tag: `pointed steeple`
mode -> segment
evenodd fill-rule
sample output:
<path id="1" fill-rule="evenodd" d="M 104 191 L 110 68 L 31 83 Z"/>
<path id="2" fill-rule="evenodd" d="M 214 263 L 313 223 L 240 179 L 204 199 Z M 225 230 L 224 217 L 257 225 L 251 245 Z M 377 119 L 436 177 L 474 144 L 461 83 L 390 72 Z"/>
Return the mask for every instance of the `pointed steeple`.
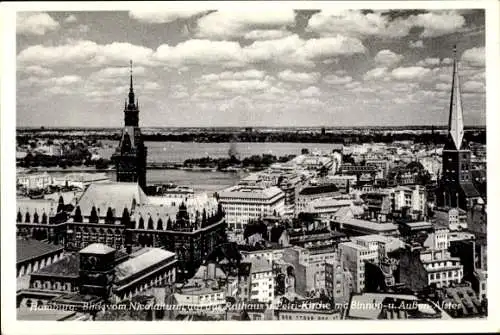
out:
<path id="1" fill-rule="evenodd" d="M 462 144 L 464 133 L 463 115 L 461 97 L 460 86 L 460 82 L 458 72 L 458 63 L 456 55 L 456 44 L 453 50 L 454 54 L 453 71 L 452 85 L 449 117 L 448 130 L 451 137 L 455 145 L 456 150 L 460 150 Z"/>
<path id="2" fill-rule="evenodd" d="M 135 97 L 133 89 L 133 77 L 132 60 L 130 60 L 130 81 L 129 98 L 129 104 L 133 105 L 134 103 Z"/>

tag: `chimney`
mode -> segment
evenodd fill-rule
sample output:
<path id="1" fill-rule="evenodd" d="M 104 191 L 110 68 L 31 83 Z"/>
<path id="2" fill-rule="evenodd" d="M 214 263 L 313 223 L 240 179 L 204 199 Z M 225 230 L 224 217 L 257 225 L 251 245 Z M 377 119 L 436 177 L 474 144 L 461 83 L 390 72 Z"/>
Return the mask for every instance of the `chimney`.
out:
<path id="1" fill-rule="evenodd" d="M 209 279 L 215 280 L 216 276 L 216 267 L 215 263 L 211 263 L 213 262 L 209 263 L 207 268 L 208 274 Z"/>

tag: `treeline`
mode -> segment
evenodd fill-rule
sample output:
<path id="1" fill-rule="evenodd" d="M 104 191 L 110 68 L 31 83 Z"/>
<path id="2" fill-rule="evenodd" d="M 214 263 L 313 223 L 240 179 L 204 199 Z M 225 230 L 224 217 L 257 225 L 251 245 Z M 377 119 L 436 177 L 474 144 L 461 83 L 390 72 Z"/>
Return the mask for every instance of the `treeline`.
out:
<path id="1" fill-rule="evenodd" d="M 261 155 L 254 155 L 240 159 L 235 156 L 234 155 L 228 158 L 216 158 L 206 157 L 194 159 L 188 159 L 184 161 L 183 165 L 186 167 L 205 167 L 216 168 L 220 170 L 224 169 L 229 167 L 236 166 L 247 168 L 262 168 L 267 167 L 274 163 L 281 162 L 286 162 L 294 158 L 296 155 L 289 155 L 277 157 L 273 155 L 267 154 Z"/>
<path id="2" fill-rule="evenodd" d="M 411 141 L 422 144 L 444 144 L 447 139 L 447 135 L 442 133 L 415 133 L 411 131 L 405 132 L 390 132 L 377 130 L 373 130 L 368 133 L 364 132 L 354 133 L 350 130 L 345 132 L 325 133 L 288 131 L 282 132 L 243 132 L 239 133 L 229 132 L 211 133 L 213 132 L 189 133 L 165 134 L 158 133 L 154 134 L 143 134 L 144 141 L 157 141 L 215 143 L 224 143 L 233 141 L 242 142 L 289 142 L 312 143 L 339 143 L 343 144 L 358 143 L 369 143 L 373 142 L 382 143 L 391 143 L 395 141 Z M 95 134 L 82 136 L 60 133 L 62 134 L 25 134 L 16 136 L 19 144 L 35 138 L 43 138 L 77 140 L 88 140 L 92 141 L 101 140 L 112 140 L 117 141 L 121 138 L 119 133 L 109 134 Z M 466 130 L 464 136 L 467 141 L 486 144 L 486 130 Z"/>
<path id="3" fill-rule="evenodd" d="M 91 154 L 83 152 L 78 154 L 58 156 L 54 156 L 42 154 L 35 154 L 29 153 L 23 158 L 18 160 L 17 166 L 26 168 L 35 167 L 57 167 L 64 168 L 78 166 L 94 167 L 97 169 L 107 169 L 112 162 L 110 160 L 101 158 L 96 160 L 91 160 Z"/>

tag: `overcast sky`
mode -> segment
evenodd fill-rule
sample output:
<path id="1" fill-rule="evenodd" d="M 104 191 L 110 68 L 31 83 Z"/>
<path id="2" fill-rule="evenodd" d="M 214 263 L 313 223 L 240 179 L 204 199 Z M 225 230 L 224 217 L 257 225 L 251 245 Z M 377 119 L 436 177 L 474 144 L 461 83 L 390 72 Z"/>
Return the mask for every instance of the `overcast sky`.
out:
<path id="1" fill-rule="evenodd" d="M 118 127 L 123 124 L 123 107 L 128 89 L 129 59 L 134 61 L 135 92 L 140 101 L 140 126 L 337 126 L 446 124 L 449 104 L 453 44 L 457 44 L 462 84 L 464 117 L 466 125 L 485 125 L 485 43 L 484 12 L 479 10 L 413 11 L 294 11 L 284 9 L 280 11 L 200 11 L 158 10 L 147 12 L 19 12 L 17 19 L 17 126 L 87 126 Z"/>

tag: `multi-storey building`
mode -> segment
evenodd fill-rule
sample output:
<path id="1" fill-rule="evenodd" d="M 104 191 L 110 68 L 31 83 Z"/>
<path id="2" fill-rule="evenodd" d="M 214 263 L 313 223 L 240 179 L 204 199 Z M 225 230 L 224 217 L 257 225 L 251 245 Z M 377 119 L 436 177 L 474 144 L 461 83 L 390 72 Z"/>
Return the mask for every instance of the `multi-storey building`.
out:
<path id="1" fill-rule="evenodd" d="M 322 198 L 339 196 L 340 193 L 337 187 L 333 184 L 325 184 L 317 186 L 307 186 L 301 189 L 298 193 L 295 206 L 295 215 L 306 211 L 308 206 L 311 201 Z"/>
<path id="2" fill-rule="evenodd" d="M 462 281 L 463 275 L 463 268 L 458 257 L 451 257 L 449 252 L 445 249 L 439 250 L 428 249 L 426 250 L 420 245 L 407 245 L 401 254 L 400 261 L 400 282 L 404 283 L 411 289 L 415 291 L 420 291 L 424 288 L 434 284 L 439 288 L 448 286 L 452 283 L 458 283 Z"/>
<path id="3" fill-rule="evenodd" d="M 218 193 L 219 202 L 224 209 L 228 226 L 233 229 L 243 229 L 247 222 L 271 215 L 275 215 L 282 216 L 284 209 L 284 202 L 285 196 L 284 192 L 277 187 L 272 187 L 266 188 L 258 186 L 251 186 L 237 185 L 226 189 Z"/>
<path id="4" fill-rule="evenodd" d="M 17 182 L 16 180 L 17 185 L 20 185 L 28 190 L 43 189 L 53 184 L 53 178 L 47 172 L 40 174 L 19 174 L 16 176 Z"/>
<path id="5" fill-rule="evenodd" d="M 348 301 L 353 289 L 353 280 L 351 272 L 345 266 L 340 253 L 336 253 L 334 257 L 325 261 L 325 287 L 326 295 L 331 298 L 335 304 L 344 304 Z"/>
<path id="6" fill-rule="evenodd" d="M 402 216 L 405 214 L 415 220 L 421 219 L 426 216 L 426 206 L 427 202 L 426 191 L 422 186 L 418 185 L 414 185 L 412 186 L 401 186 L 394 188 L 391 192 L 393 207 L 392 211 L 394 216 Z"/>
<path id="7" fill-rule="evenodd" d="M 359 293 L 364 291 L 365 285 L 365 262 L 376 262 L 378 259 L 378 252 L 375 248 L 371 249 L 355 242 L 346 242 L 339 244 L 340 254 L 345 265 L 349 270 L 353 277 L 353 292 Z"/>
<path id="8" fill-rule="evenodd" d="M 342 208 L 349 208 L 353 206 L 353 200 L 349 199 L 340 199 L 332 197 L 328 197 L 326 198 L 319 198 L 311 201 L 305 208 L 305 212 L 314 214 L 317 218 L 328 221 L 333 219 L 338 211 Z"/>
<path id="9" fill-rule="evenodd" d="M 298 294 L 305 295 L 313 290 L 316 291 L 325 290 L 325 262 L 339 258 L 333 248 L 327 247 L 306 248 L 295 246 L 284 249 L 283 261 L 292 265 L 294 269 L 295 281 L 295 289 Z"/>
<path id="10" fill-rule="evenodd" d="M 467 212 L 462 209 L 458 208 L 442 207 L 438 207 L 433 210 L 436 223 L 447 227 L 451 230 L 462 230 L 467 229 Z"/>
<path id="11" fill-rule="evenodd" d="M 256 257 L 249 260 L 251 264 L 250 274 L 249 279 L 249 301 L 252 302 L 267 303 L 271 303 L 274 299 L 274 285 L 275 287 L 273 269 L 272 263 L 265 259 Z"/>

